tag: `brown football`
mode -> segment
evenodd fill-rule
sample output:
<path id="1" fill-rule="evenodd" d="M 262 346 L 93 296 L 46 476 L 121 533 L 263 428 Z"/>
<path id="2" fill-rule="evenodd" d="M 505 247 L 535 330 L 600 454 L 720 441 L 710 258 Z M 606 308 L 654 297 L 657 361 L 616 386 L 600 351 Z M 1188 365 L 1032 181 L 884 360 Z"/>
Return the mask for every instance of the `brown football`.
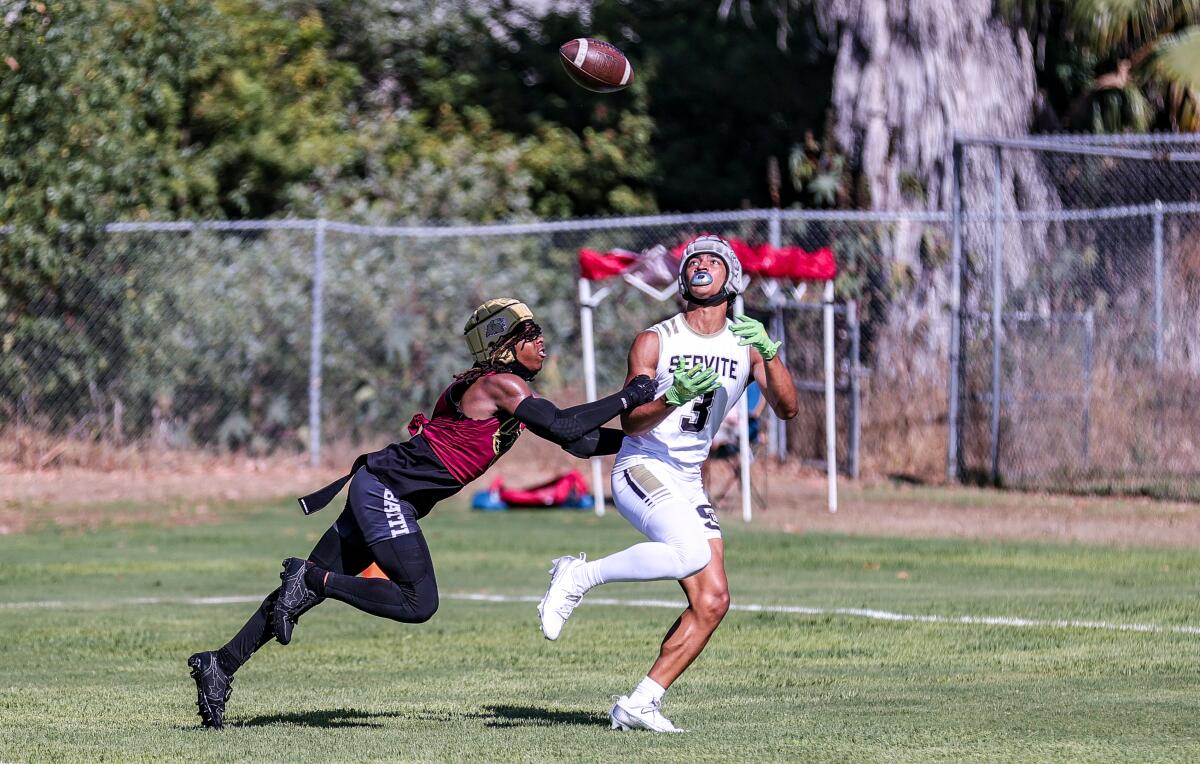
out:
<path id="1" fill-rule="evenodd" d="M 633 82 L 634 78 L 633 70 L 628 60 L 621 51 L 609 43 L 589 38 L 579 38 L 569 41 L 560 47 L 560 59 L 569 76 L 579 85 L 593 92 L 606 93 L 621 90 Z"/>

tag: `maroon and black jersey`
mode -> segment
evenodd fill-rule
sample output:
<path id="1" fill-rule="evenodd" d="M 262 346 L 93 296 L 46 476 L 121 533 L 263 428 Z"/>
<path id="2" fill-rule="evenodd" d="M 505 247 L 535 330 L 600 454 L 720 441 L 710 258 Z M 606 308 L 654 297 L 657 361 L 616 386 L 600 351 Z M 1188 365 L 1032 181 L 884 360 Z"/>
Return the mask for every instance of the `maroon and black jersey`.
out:
<path id="1" fill-rule="evenodd" d="M 363 465 L 398 497 L 413 504 L 418 518 L 424 517 L 438 501 L 453 495 L 484 472 L 515 443 L 524 425 L 512 417 L 493 417 L 479 421 L 466 417 L 459 408 L 462 396 L 471 383 L 454 382 L 440 395 L 430 418 L 421 413 L 415 415 L 409 425 L 410 439 L 358 457 L 348 475 L 298 501 L 306 514 L 317 511 L 330 503 L 357 469 Z"/>
<path id="2" fill-rule="evenodd" d="M 462 484 L 468 483 L 481 475 L 516 442 L 524 425 L 511 416 L 477 420 L 466 417 L 459 409 L 461 398 L 469 385 L 455 383 L 448 387 L 436 401 L 432 418 L 427 418 L 422 414 L 415 415 L 409 425 L 410 435 L 424 437 L 447 470 Z"/>

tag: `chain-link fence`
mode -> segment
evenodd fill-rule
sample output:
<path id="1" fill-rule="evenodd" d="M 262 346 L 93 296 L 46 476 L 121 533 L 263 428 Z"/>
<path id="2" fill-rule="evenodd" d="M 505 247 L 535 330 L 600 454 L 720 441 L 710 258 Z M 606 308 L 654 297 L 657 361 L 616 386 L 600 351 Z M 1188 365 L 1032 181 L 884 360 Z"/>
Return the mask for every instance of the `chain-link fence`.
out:
<path id="1" fill-rule="evenodd" d="M 1136 491 L 1196 497 L 1200 422 L 1190 394 L 1200 389 L 1200 141 L 1192 135 L 959 141 L 954 149 L 952 203 L 949 212 L 742 211 L 461 227 L 372 227 L 329 221 L 112 224 L 90 233 L 52 283 L 0 291 L 0 459 L 35 466 L 53 461 L 59 441 L 86 441 L 100 448 L 213 449 L 244 453 L 317 452 L 329 444 L 375 445 L 404 435 L 404 426 L 470 360 L 460 335 L 467 310 L 490 296 L 515 295 L 531 304 L 546 330 L 551 355 L 538 386 L 564 403 L 584 399 L 577 289 L 577 251 L 671 247 L 700 232 L 811 250 L 830 246 L 838 263 L 837 361 L 839 462 L 844 472 L 971 479 L 1053 489 Z M 752 288 L 746 296 L 749 312 L 771 322 L 802 391 L 801 417 L 775 431 L 775 446 L 798 460 L 823 460 L 824 428 L 820 374 L 821 334 L 815 305 Z M 619 386 L 633 334 L 676 309 L 620 285 L 593 314 L 600 393 Z M 11 245 L 21 233 L 8 230 L 0 244 Z"/>
<path id="2" fill-rule="evenodd" d="M 1200 136 L 1059 137 L 1033 139 L 961 141 L 955 152 L 957 191 L 953 240 L 960 283 L 959 340 L 951 381 L 950 472 L 1008 485 L 1091 491 L 1135 492 L 1194 497 L 1200 472 L 1200 418 L 1192 401 L 1200 375 Z"/>
<path id="3" fill-rule="evenodd" d="M 207 225 L 115 226 L 91 238 L 87 251 L 38 290 L 5 294 L 0 313 L 0 419 L 9 449 L 15 447 L 14 427 L 50 436 L 116 445 L 138 442 L 160 448 L 219 447 L 259 452 L 284 444 L 298 448 L 306 403 L 307 374 L 304 365 L 310 343 L 309 281 L 312 268 L 312 232 L 303 224 L 284 222 Z"/>
<path id="4" fill-rule="evenodd" d="M 16 457 L 27 464 L 41 461 L 57 439 L 80 439 L 108 447 L 232 450 L 253 455 L 306 450 L 315 456 L 327 444 L 372 445 L 403 437 L 411 413 L 428 408 L 451 377 L 471 363 L 460 330 L 470 309 L 491 296 L 516 295 L 531 305 L 546 331 L 551 357 L 539 378 L 539 388 L 568 403 L 584 398 L 576 280 L 580 248 L 638 250 L 675 245 L 705 230 L 758 243 L 795 244 L 812 249 L 828 245 L 838 226 L 864 227 L 871 223 L 786 219 L 778 210 L 464 227 L 375 227 L 320 220 L 113 224 L 96 233 L 80 273 L 24 305 L 8 300 L 0 314 L 5 359 L 0 364 L 0 430 L 40 433 L 34 453 Z M 622 385 L 628 348 L 635 333 L 678 309 L 621 285 L 594 318 L 600 394 Z M 789 317 L 787 337 L 799 378 L 812 380 L 803 395 L 820 404 L 820 339 L 819 322 L 801 329 L 794 317 L 811 313 L 803 303 L 780 303 L 751 288 L 746 308 L 768 320 L 778 312 Z M 802 429 L 794 424 L 791 453 L 813 461 L 822 457 L 824 422 L 816 417 Z M 839 407 L 844 469 L 855 469 L 857 406 L 848 400 Z M 842 395 L 853 394 L 850 328 L 839 305 L 839 369 Z"/>

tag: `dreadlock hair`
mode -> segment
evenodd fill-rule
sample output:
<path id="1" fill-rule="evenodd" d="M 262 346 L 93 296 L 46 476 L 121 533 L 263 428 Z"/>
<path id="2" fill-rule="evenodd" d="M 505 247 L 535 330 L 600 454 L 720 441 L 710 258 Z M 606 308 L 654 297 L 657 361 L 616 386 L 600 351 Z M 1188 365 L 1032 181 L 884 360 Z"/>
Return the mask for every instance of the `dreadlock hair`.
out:
<path id="1" fill-rule="evenodd" d="M 453 376 L 456 384 L 471 383 L 491 372 L 509 371 L 512 363 L 499 363 L 496 359 L 506 351 L 515 347 L 518 343 L 532 341 L 542 334 L 542 330 L 539 324 L 531 320 L 526 320 L 520 322 L 506 335 L 495 343 L 486 363 L 477 363 L 473 367 Z"/>

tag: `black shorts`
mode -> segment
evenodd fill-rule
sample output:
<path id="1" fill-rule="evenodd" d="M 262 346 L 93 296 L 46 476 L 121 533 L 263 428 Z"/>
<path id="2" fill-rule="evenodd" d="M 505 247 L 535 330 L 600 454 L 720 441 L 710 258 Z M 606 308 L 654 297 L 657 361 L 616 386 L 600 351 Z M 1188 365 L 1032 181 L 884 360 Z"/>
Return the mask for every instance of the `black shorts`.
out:
<path id="1" fill-rule="evenodd" d="M 362 542 L 369 546 L 384 540 L 421 532 L 414 506 L 404 499 L 398 497 L 365 467 L 360 467 L 351 479 L 346 507 L 334 525 L 338 533 L 344 539 Z"/>
<path id="2" fill-rule="evenodd" d="M 722 443 L 714 448 L 710 453 L 710 458 L 725 459 L 730 459 L 738 455 L 739 449 L 736 444 L 728 443 Z"/>

